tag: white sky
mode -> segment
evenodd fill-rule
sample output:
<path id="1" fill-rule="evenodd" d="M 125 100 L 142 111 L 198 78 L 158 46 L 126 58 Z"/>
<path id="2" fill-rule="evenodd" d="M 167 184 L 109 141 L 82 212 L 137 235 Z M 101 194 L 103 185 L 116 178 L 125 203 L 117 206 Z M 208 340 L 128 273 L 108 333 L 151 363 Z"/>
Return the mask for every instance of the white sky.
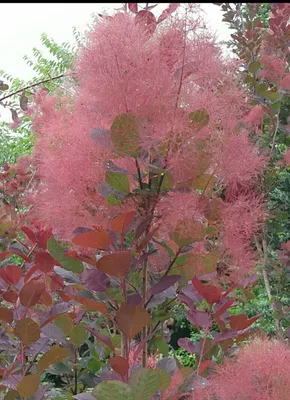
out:
<path id="1" fill-rule="evenodd" d="M 122 3 L 14 3 L 0 3 L 0 10 L 1 19 L 0 28 L 0 48 L 1 52 L 0 69 L 13 76 L 26 80 L 32 78 L 34 75 L 32 68 L 27 65 L 23 58 L 24 55 L 33 57 L 32 48 L 35 47 L 41 50 L 44 48 L 40 40 L 41 33 L 46 33 L 49 37 L 54 39 L 57 43 L 66 42 L 73 42 L 72 28 L 74 26 L 83 33 L 89 24 L 93 21 L 91 16 L 95 13 L 101 13 L 105 10 L 109 11 L 120 7 Z M 229 40 L 231 31 L 228 28 L 226 23 L 222 21 L 222 14 L 218 6 L 211 3 L 201 4 L 205 12 L 205 20 L 207 24 L 217 35 L 218 41 Z M 154 15 L 159 15 L 169 3 L 159 3 L 154 10 Z M 1 113 L 3 118 L 7 110 Z"/>

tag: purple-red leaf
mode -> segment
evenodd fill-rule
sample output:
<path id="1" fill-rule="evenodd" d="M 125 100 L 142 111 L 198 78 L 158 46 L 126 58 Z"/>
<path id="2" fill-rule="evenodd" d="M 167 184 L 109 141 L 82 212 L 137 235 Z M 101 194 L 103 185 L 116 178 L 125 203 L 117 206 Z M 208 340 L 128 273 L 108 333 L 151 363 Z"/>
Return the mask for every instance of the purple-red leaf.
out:
<path id="1" fill-rule="evenodd" d="M 43 251 L 41 252 L 36 253 L 35 258 L 35 262 L 37 266 L 38 269 L 43 272 L 47 273 L 51 272 L 56 264 L 58 264 L 55 260 L 49 253 Z"/>
<path id="2" fill-rule="evenodd" d="M 72 240 L 73 243 L 80 246 L 85 247 L 93 248 L 101 250 L 105 250 L 109 247 L 112 242 L 112 240 L 108 232 L 105 230 L 101 228 L 96 228 L 96 231 L 88 232 L 75 236 Z"/>
<path id="3" fill-rule="evenodd" d="M 129 366 L 128 360 L 120 356 L 114 356 L 108 360 L 108 362 L 111 366 L 114 371 L 122 376 L 126 376 L 128 374 Z"/>
<path id="4" fill-rule="evenodd" d="M 164 291 L 175 284 L 175 283 L 179 281 L 180 277 L 180 275 L 172 275 L 168 276 L 165 276 L 158 282 L 152 286 L 151 290 L 151 294 L 154 295 L 158 294 Z"/>
<path id="5" fill-rule="evenodd" d="M 106 336 L 100 333 L 95 331 L 88 327 L 89 326 L 84 325 L 87 330 L 94 336 L 103 343 L 107 346 L 112 350 L 114 351 L 115 349 L 109 337 Z"/>
<path id="6" fill-rule="evenodd" d="M 138 3 L 128 3 L 128 7 L 131 12 L 135 14 L 138 12 Z"/>
<path id="7" fill-rule="evenodd" d="M 99 271 L 106 273 L 113 276 L 120 277 L 125 277 L 130 268 L 132 256 L 131 256 L 130 252 L 126 251 L 118 251 L 112 254 L 108 254 L 100 258 L 96 265 Z"/>
<path id="8" fill-rule="evenodd" d="M 260 314 L 256 316 L 249 319 L 248 318 L 245 314 L 240 314 L 242 315 L 234 315 L 230 317 L 230 324 L 231 328 L 238 331 L 243 330 L 249 327 L 250 326 L 263 315 L 261 314 Z"/>
<path id="9" fill-rule="evenodd" d="M 88 289 L 92 291 L 99 292 L 103 292 L 107 290 L 110 284 L 110 280 L 108 276 L 104 273 L 96 269 L 86 269 L 81 273 L 80 278 L 81 283 Z"/>
<path id="10" fill-rule="evenodd" d="M 202 297 L 206 300 L 208 304 L 212 305 L 220 300 L 222 295 L 222 289 L 212 285 L 207 285 L 203 284 L 196 278 L 192 278 L 192 283 L 195 288 Z"/>
<path id="11" fill-rule="evenodd" d="M 152 12 L 144 10 L 138 11 L 135 17 L 135 22 L 136 24 L 140 24 L 144 29 L 146 33 L 147 33 L 151 36 L 154 32 L 156 28 L 157 23 L 154 15 Z"/>
<path id="12" fill-rule="evenodd" d="M 127 302 L 125 303 L 130 304 L 137 306 L 141 305 L 142 301 L 142 299 L 140 295 L 136 293 L 136 294 L 131 295 L 127 297 Z"/>
<path id="13" fill-rule="evenodd" d="M 23 286 L 19 294 L 20 303 L 25 307 L 29 308 L 35 306 L 39 301 L 42 295 L 45 291 L 45 284 L 42 282 L 34 280 L 31 280 Z"/>
<path id="14" fill-rule="evenodd" d="M 170 4 L 162 13 L 159 17 L 157 21 L 157 24 L 161 23 L 164 20 L 170 16 L 180 5 L 180 3 L 170 3 Z"/>
<path id="15" fill-rule="evenodd" d="M 178 342 L 178 345 L 187 351 L 191 353 L 196 353 L 198 352 L 198 348 L 196 344 L 191 343 L 189 339 L 187 338 L 179 338 L 177 344 Z"/>
<path id="16" fill-rule="evenodd" d="M 16 265 L 8 265 L 5 270 L 6 280 L 11 284 L 16 285 L 19 281 L 22 275 L 22 271 L 20 267 Z"/>
<path id="17" fill-rule="evenodd" d="M 208 313 L 196 310 L 192 310 L 194 311 L 186 312 L 186 316 L 189 322 L 193 325 L 201 328 L 205 328 L 209 326 L 210 322 L 210 318 Z"/>

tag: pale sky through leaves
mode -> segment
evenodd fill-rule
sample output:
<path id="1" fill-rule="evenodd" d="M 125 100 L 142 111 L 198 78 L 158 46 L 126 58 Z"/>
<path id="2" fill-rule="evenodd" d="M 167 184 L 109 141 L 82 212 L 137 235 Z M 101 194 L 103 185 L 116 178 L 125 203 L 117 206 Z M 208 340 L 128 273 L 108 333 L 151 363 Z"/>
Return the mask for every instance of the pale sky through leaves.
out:
<path id="1" fill-rule="evenodd" d="M 2 3 L 0 6 L 1 20 L 0 29 L 0 47 L 1 51 L 0 68 L 10 75 L 26 80 L 31 79 L 36 73 L 29 67 L 23 59 L 24 54 L 33 58 L 32 48 L 35 47 L 40 50 L 44 49 L 40 39 L 42 33 L 46 33 L 49 38 L 53 38 L 58 43 L 67 42 L 74 43 L 73 31 L 72 28 L 75 27 L 82 32 L 86 30 L 89 24 L 93 23 L 93 15 L 97 13 L 103 13 L 106 9 L 109 14 L 113 9 L 120 8 L 121 3 Z M 218 41 L 229 40 L 231 31 L 228 29 L 228 25 L 222 21 L 222 13 L 218 7 L 212 3 L 207 3 L 201 5 L 205 13 L 205 20 L 212 31 L 216 33 Z M 154 9 L 154 13 L 158 16 L 169 3 L 158 3 L 158 6 Z M 10 116 L 9 110 L 1 110 L 2 118 L 6 118 L 6 114 Z M 42 54 L 46 55 L 45 50 Z"/>

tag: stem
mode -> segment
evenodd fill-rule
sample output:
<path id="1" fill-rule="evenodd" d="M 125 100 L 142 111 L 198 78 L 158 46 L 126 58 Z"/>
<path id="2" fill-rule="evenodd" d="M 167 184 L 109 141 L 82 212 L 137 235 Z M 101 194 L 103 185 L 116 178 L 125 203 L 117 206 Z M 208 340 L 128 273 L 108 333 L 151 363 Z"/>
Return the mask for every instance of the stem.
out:
<path id="1" fill-rule="evenodd" d="M 143 185 L 141 173 L 140 167 L 138 161 L 136 157 L 135 162 L 138 175 L 138 178 L 141 191 L 143 189 Z"/>
<path id="2" fill-rule="evenodd" d="M 129 355 L 129 341 L 127 337 L 121 331 L 121 356 L 126 359 L 128 359 Z M 124 299 L 124 303 L 126 303 L 127 299 L 127 291 L 125 278 L 122 278 L 121 283 L 122 290 Z"/>
<path id="3" fill-rule="evenodd" d="M 201 364 L 204 353 L 204 350 L 207 337 L 209 332 L 210 327 L 210 323 L 206 328 L 205 331 L 205 335 L 202 341 L 201 350 L 198 364 L 196 373 L 197 373 L 198 376 L 199 372 L 199 371 Z"/>
<path id="4" fill-rule="evenodd" d="M 0 102 L 1 102 L 11 97 L 28 89 L 39 85 L 45 83 L 61 78 L 66 76 L 70 76 L 74 74 L 75 73 L 71 73 L 67 74 L 63 73 L 62 74 L 52 77 L 46 79 L 26 86 L 11 93 L 0 98 Z"/>
<path id="5" fill-rule="evenodd" d="M 163 276 L 163 277 L 167 276 L 175 262 L 179 255 L 181 251 L 181 249 L 178 249 L 178 250 L 175 256 L 170 263 L 168 267 Z M 144 307 L 146 308 L 153 297 L 155 295 L 151 295 L 149 299 L 145 302 Z M 143 298 L 144 300 L 144 295 Z"/>
<path id="6" fill-rule="evenodd" d="M 78 386 L 77 388 L 78 381 L 78 377 L 77 364 L 76 366 L 77 362 L 77 350 L 75 347 L 74 355 L 74 359 L 75 357 L 74 362 L 74 394 L 75 396 L 78 392 Z"/>
<path id="7" fill-rule="evenodd" d="M 148 265 L 147 258 L 144 263 L 143 275 L 142 286 L 143 301 L 146 303 L 147 299 L 147 294 L 148 274 Z M 144 345 L 144 347 L 142 353 L 142 365 L 145 369 L 147 366 L 147 358 L 148 344 L 147 341 Z M 145 326 L 142 331 L 142 339 L 145 340 L 147 336 L 147 326 Z"/>

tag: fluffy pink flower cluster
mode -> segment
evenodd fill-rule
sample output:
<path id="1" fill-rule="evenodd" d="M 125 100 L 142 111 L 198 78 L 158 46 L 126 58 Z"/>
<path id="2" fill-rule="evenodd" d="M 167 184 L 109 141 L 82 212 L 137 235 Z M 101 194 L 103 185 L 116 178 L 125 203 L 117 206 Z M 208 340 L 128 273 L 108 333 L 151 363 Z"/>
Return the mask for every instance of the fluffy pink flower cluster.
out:
<path id="1" fill-rule="evenodd" d="M 138 121 L 138 130 L 142 151 L 139 161 L 141 172 L 146 175 L 157 153 L 157 158 L 166 148 L 166 154 L 160 162 L 168 171 L 173 181 L 171 193 L 158 199 L 154 212 L 162 223 L 163 234 L 170 233 L 181 223 L 190 231 L 190 220 L 206 222 L 200 200 L 200 191 L 191 190 L 197 180 L 202 187 L 205 178 L 219 183 L 220 188 L 248 185 L 263 165 L 263 161 L 247 138 L 248 132 L 243 128 L 246 105 L 245 93 L 235 83 L 236 64 L 222 59 L 219 51 L 205 29 L 200 24 L 195 8 L 191 5 L 185 19 L 184 14 L 171 17 L 164 22 L 148 30 L 131 15 L 119 13 L 113 17 L 99 21 L 87 38 L 75 66 L 79 86 L 74 97 L 54 96 L 41 92 L 36 96 L 33 112 L 33 126 L 37 139 L 33 156 L 41 184 L 34 200 L 34 213 L 40 220 L 54 228 L 55 232 L 64 239 L 71 238 L 73 230 L 80 226 L 90 227 L 103 224 L 116 214 L 137 207 L 132 196 L 118 205 L 110 205 L 104 195 L 105 176 L 111 162 L 119 169 L 126 170 L 130 183 L 131 194 L 137 187 L 135 159 L 127 155 L 122 155 L 115 151 L 109 131 L 114 120 L 121 114 L 134 115 Z M 242 257 L 243 246 L 250 236 L 250 229 L 256 229 L 257 213 L 243 213 L 248 204 L 241 198 L 238 202 L 227 207 L 223 226 L 229 232 L 224 234 L 226 247 L 234 253 L 237 262 L 243 261 L 246 270 L 250 263 Z M 201 110 L 201 121 L 189 122 L 190 112 L 195 119 L 197 110 Z M 240 233 L 239 221 L 230 221 L 241 216 L 246 233 Z"/>
<path id="2" fill-rule="evenodd" d="M 210 384 L 207 391 L 200 390 L 200 394 L 193 394 L 192 400 L 210 400 L 214 399 L 225 400 L 288 400 L 290 388 L 290 349 L 287 344 L 274 340 L 258 338 L 242 348 L 236 357 L 228 360 L 216 368 L 216 373 L 209 378 Z"/>

